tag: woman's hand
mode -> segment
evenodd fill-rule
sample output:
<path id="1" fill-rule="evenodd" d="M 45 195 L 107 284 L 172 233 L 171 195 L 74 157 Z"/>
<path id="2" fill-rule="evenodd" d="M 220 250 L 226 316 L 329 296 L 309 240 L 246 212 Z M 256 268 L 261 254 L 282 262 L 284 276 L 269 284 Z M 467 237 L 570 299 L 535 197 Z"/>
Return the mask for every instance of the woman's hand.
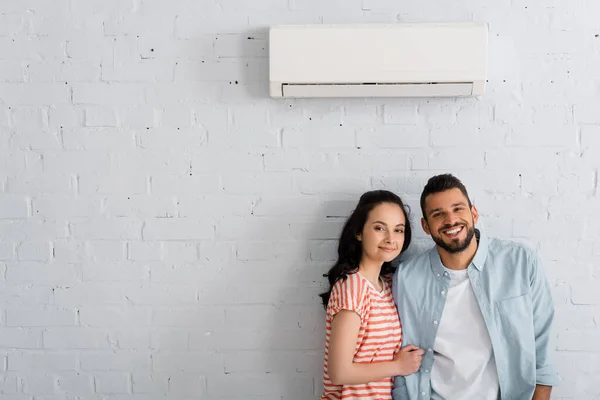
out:
<path id="1" fill-rule="evenodd" d="M 400 350 L 394 357 L 393 363 L 397 366 L 398 370 L 397 375 L 406 376 L 414 373 L 419 370 L 422 362 L 422 358 L 425 351 L 413 345 L 409 345 L 400 349 Z"/>

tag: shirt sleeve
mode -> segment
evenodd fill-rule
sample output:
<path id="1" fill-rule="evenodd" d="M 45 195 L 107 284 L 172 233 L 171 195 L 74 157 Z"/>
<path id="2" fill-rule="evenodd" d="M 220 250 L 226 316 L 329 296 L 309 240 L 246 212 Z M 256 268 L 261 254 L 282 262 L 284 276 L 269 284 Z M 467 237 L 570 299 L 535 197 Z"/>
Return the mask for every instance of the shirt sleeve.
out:
<path id="1" fill-rule="evenodd" d="M 345 279 L 338 280 L 333 286 L 327 309 L 327 313 L 332 317 L 342 310 L 354 311 L 361 317 L 361 321 L 364 321 L 365 309 L 368 304 L 365 291 L 366 287 L 360 278 L 355 274 L 351 274 Z"/>
<path id="2" fill-rule="evenodd" d="M 539 256 L 533 255 L 531 281 L 531 288 L 536 354 L 536 383 L 539 385 L 552 386 L 556 386 L 560 383 L 560 379 L 554 365 L 552 360 L 553 356 L 550 343 L 551 335 L 551 330 L 554 317 L 554 307 L 550 289 L 540 264 Z"/>

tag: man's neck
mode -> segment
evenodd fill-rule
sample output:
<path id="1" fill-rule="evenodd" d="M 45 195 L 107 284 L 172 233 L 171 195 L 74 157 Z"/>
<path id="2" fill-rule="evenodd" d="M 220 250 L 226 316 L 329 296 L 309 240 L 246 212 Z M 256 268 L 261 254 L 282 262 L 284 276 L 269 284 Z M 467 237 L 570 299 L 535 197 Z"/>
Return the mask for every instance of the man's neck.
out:
<path id="1" fill-rule="evenodd" d="M 469 266 L 475 255 L 478 247 L 478 241 L 474 235 L 469 245 L 464 251 L 456 253 L 451 253 L 443 249 L 438 246 L 437 249 L 441 259 L 442 263 L 446 268 L 454 270 L 464 270 Z"/>

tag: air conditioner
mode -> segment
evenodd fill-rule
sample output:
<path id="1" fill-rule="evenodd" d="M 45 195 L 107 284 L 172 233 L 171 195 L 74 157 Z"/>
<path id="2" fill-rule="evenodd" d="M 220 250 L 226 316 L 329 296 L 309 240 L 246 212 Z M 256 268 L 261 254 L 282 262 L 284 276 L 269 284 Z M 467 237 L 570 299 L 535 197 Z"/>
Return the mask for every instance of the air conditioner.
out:
<path id="1" fill-rule="evenodd" d="M 485 90 L 487 58 L 488 26 L 484 23 L 467 22 L 459 23 L 372 24 L 360 25 L 288 25 L 271 27 L 269 34 L 269 63 L 270 95 L 277 98 L 288 97 L 432 97 L 481 96 Z"/>

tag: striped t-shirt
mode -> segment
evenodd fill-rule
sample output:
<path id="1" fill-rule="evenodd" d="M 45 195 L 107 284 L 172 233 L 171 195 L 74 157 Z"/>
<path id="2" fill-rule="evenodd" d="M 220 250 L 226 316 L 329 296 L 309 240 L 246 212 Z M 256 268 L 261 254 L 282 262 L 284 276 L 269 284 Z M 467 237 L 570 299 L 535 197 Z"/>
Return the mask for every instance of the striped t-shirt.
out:
<path id="1" fill-rule="evenodd" d="M 356 344 L 353 362 L 358 363 L 368 363 L 386 361 L 392 361 L 395 354 L 400 349 L 402 336 L 400 322 L 393 299 L 390 283 L 385 281 L 383 285 L 383 289 L 380 293 L 367 279 L 357 272 L 337 281 L 333 286 L 326 313 L 326 338 L 324 364 L 324 392 L 320 399 L 392 399 L 393 378 L 389 377 L 379 381 L 358 385 L 348 385 L 338 386 L 331 383 L 327 370 L 329 343 L 333 318 L 340 310 L 348 310 L 356 312 L 360 317 L 361 323 Z"/>

